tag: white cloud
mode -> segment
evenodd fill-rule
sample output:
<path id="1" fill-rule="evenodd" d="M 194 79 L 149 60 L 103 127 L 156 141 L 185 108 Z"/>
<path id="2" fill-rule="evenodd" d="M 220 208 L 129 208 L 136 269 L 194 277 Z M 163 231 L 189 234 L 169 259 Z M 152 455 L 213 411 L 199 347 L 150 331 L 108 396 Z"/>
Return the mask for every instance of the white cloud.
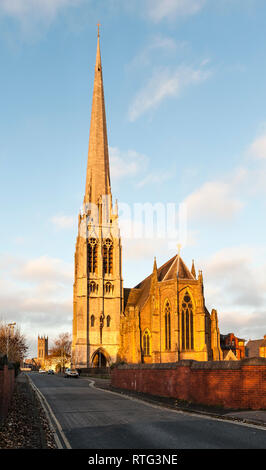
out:
<path id="1" fill-rule="evenodd" d="M 117 180 L 126 176 L 128 177 L 132 177 L 136 176 L 139 172 L 143 172 L 147 167 L 149 159 L 148 157 L 133 150 L 129 150 L 124 152 L 120 151 L 117 147 L 109 147 L 110 163 L 111 178 Z"/>
<path id="2" fill-rule="evenodd" d="M 154 171 L 150 172 L 150 158 L 146 155 L 131 149 L 125 151 L 121 150 L 117 147 L 109 147 L 111 181 L 115 183 L 121 180 L 127 180 L 132 179 L 135 186 L 141 188 L 149 184 L 160 184 L 175 176 L 175 172 L 172 170 L 162 171 L 158 168 L 158 172 Z M 52 223 L 59 229 L 72 228 L 75 224 L 75 217 L 69 216 L 59 215 L 51 218 Z"/>
<path id="3" fill-rule="evenodd" d="M 192 15 L 198 13 L 204 6 L 207 0 L 147 0 L 146 4 L 148 14 L 152 21 L 156 22 L 156 23 L 166 18 L 170 19 L 175 18 L 178 16 L 187 16 Z"/>
<path id="4" fill-rule="evenodd" d="M 50 219 L 54 226 L 58 229 L 69 229 L 74 227 L 77 220 L 74 216 L 58 215 L 56 216 L 54 216 Z"/>
<path id="5" fill-rule="evenodd" d="M 222 325 L 222 334 L 226 333 L 233 332 L 239 337 L 246 339 L 247 341 L 250 339 L 262 339 L 266 333 L 266 311 L 257 311 L 255 308 L 251 313 L 244 315 L 241 310 L 237 310 L 229 311 L 222 315 L 220 322 L 220 329 Z"/>
<path id="6" fill-rule="evenodd" d="M 254 141 L 249 148 L 249 154 L 255 158 L 260 159 L 266 159 L 266 133 L 265 133 L 254 140 Z"/>
<path id="7" fill-rule="evenodd" d="M 147 185 L 148 184 L 161 184 L 166 181 L 167 181 L 175 176 L 173 172 L 171 171 L 163 171 L 157 173 L 153 172 L 148 174 L 142 179 L 137 183 L 137 187 L 143 187 Z"/>
<path id="8" fill-rule="evenodd" d="M 184 201 L 187 207 L 188 217 L 189 219 L 205 221 L 213 221 L 214 220 L 222 222 L 230 220 L 242 209 L 243 204 L 234 194 L 235 186 L 234 184 L 222 181 L 215 181 L 211 182 L 207 182 L 187 197 Z"/>
<path id="9" fill-rule="evenodd" d="M 72 314 L 72 293 L 73 275 L 74 269 L 72 265 L 59 259 L 46 256 L 28 260 L 6 255 L 0 255 L 0 319 L 15 321 L 30 342 L 32 347 L 30 355 L 33 356 L 37 353 L 34 348 L 38 334 L 48 334 L 50 338 L 55 337 L 62 331 L 67 331 L 71 332 Z"/>
<path id="10" fill-rule="evenodd" d="M 59 259 L 46 256 L 41 256 L 41 257 L 29 260 L 24 262 L 20 261 L 20 265 L 14 269 L 13 273 L 17 279 L 24 281 L 39 282 L 52 281 L 56 281 L 61 283 L 68 282 L 72 279 L 73 275 L 72 267 L 70 264 L 66 263 Z"/>
<path id="11" fill-rule="evenodd" d="M 55 17 L 59 11 L 66 7 L 72 6 L 76 6 L 80 4 L 81 0 L 0 0 L 0 13 L 14 18 L 18 20 L 23 22 L 32 19 L 41 19 L 52 21 Z"/>
<path id="12" fill-rule="evenodd" d="M 162 34 L 157 34 L 150 38 L 149 42 L 146 45 L 142 46 L 140 51 L 129 64 L 127 67 L 130 69 L 133 67 L 141 67 L 150 65 L 153 60 L 163 53 L 165 54 L 175 52 L 177 48 L 181 49 L 186 46 L 186 41 L 181 41 L 177 42 L 173 39 L 169 37 L 161 35 Z"/>
<path id="13" fill-rule="evenodd" d="M 169 256 L 169 248 L 166 240 L 161 239 L 135 238 L 125 238 L 123 241 L 123 256 L 125 260 L 150 260 L 152 261 L 155 254 L 159 254 L 161 256 L 165 256 L 165 257 Z"/>
<path id="14" fill-rule="evenodd" d="M 266 247 L 256 248 L 246 245 L 235 246 L 224 248 L 212 255 L 205 263 L 200 263 L 204 266 L 205 294 L 207 305 L 218 309 L 220 328 L 221 333 L 233 332 L 239 336 L 243 336 L 247 338 L 253 337 L 263 337 L 266 331 L 266 314 L 265 310 L 266 296 L 266 266 L 264 262 L 260 267 L 255 260 L 258 258 L 264 259 Z"/>
<path id="15" fill-rule="evenodd" d="M 141 115 L 150 109 L 156 108 L 165 99 L 169 97 L 178 97 L 183 90 L 187 86 L 199 83 L 209 78 L 210 72 L 205 70 L 192 68 L 187 66 L 180 66 L 174 72 L 167 68 L 160 68 L 155 71 L 144 87 L 137 94 L 133 102 L 130 106 L 128 114 L 130 121 L 134 121 Z"/>
<path id="16" fill-rule="evenodd" d="M 156 34 L 158 35 L 154 36 L 153 37 L 147 48 L 147 50 L 154 50 L 161 49 L 172 50 L 172 51 L 176 50 L 177 44 L 174 39 L 164 36 L 160 35 L 162 34 Z M 183 43 L 178 43 L 181 44 L 185 44 Z"/>

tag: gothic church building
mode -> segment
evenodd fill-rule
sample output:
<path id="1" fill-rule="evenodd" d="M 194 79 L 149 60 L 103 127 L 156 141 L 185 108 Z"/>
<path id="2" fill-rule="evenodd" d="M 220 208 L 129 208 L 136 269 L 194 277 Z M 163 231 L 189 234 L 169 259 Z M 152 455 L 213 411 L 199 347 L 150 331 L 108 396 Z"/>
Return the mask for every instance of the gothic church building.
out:
<path id="1" fill-rule="evenodd" d="M 216 310 L 208 311 L 205 305 L 202 271 L 196 276 L 194 262 L 190 271 L 178 254 L 158 268 L 155 259 L 151 274 L 134 288 L 124 288 L 122 274 L 122 243 L 119 230 L 117 205 L 112 202 L 104 95 L 99 36 L 98 34 L 97 50 L 92 107 L 86 181 L 83 209 L 79 215 L 75 257 L 75 275 L 73 293 L 73 320 L 72 363 L 77 368 L 104 367 L 120 361 L 131 363 L 157 363 L 174 362 L 184 359 L 192 359 L 201 361 L 221 360 L 220 337 Z"/>

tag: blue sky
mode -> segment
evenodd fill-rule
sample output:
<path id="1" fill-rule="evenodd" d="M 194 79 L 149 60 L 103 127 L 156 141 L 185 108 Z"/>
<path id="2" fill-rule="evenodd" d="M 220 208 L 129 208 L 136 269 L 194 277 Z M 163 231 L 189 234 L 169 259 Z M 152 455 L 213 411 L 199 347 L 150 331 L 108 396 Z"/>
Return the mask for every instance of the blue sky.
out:
<path id="1" fill-rule="evenodd" d="M 71 331 L 73 260 L 78 215 L 84 192 L 98 20 L 101 24 L 101 42 L 113 195 L 122 203 L 185 203 L 188 211 L 189 242 L 182 249 L 182 257 L 190 268 L 193 257 L 197 269 L 203 269 L 207 308 L 218 308 L 221 333 L 233 331 L 244 338 L 261 338 L 266 332 L 266 236 L 265 213 L 266 137 L 266 3 L 262 0 L 126 0 L 0 0 L 0 88 L 1 92 L 0 187 L 1 218 L 0 247 L 0 317 L 18 323 L 29 339 L 34 356 L 36 334 L 48 334 L 51 340 L 61 331 Z M 124 286 L 133 286 L 151 272 L 154 255 L 160 265 L 175 253 L 164 240 L 123 240 L 123 265 Z"/>

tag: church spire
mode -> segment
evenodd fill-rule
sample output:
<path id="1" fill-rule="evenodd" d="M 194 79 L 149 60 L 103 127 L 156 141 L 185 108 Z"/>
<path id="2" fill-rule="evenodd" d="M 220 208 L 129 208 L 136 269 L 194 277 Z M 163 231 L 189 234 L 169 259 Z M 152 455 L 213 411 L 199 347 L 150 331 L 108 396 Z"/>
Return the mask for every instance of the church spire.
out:
<path id="1" fill-rule="evenodd" d="M 91 117 L 88 158 L 86 184 L 84 203 L 92 203 L 97 204 L 100 197 L 104 195 L 111 195 L 110 173 L 109 164 L 108 143 L 104 96 L 101 58 L 100 49 L 99 25 L 98 26 L 98 34 L 94 84 Z"/>

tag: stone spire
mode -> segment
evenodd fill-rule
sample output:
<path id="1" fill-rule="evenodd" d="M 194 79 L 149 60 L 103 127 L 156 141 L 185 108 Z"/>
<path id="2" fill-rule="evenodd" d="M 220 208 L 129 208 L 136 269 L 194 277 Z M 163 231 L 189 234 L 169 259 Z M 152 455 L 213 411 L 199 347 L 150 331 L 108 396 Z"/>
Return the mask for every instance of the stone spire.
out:
<path id="1" fill-rule="evenodd" d="M 84 203 L 92 203 L 97 204 L 100 197 L 104 195 L 111 195 L 109 160 L 108 148 L 107 131 L 103 83 L 100 48 L 99 29 L 98 31 L 97 50 L 94 83 L 91 118 L 89 144 L 87 170 L 86 185 Z"/>
<path id="2" fill-rule="evenodd" d="M 194 260 L 192 260 L 192 265 L 191 272 L 194 278 L 196 279 L 196 272 L 195 267 Z"/>

